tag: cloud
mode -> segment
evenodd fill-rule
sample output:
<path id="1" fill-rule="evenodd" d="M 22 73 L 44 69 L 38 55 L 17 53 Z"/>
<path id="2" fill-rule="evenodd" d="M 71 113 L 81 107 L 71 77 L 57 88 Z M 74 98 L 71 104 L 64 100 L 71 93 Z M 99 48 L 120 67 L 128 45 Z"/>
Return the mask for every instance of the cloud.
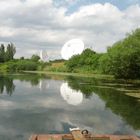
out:
<path id="1" fill-rule="evenodd" d="M 11 101 L 0 99 L 0 107 L 2 107 L 4 109 L 9 109 L 7 108 L 12 107 L 16 105 Z"/>
<path id="2" fill-rule="evenodd" d="M 67 14 L 68 10 L 67 5 L 59 6 L 55 5 L 56 1 L 48 0 L 2 0 L 0 2 L 1 7 L 0 12 L 0 42 L 13 42 L 17 47 L 17 52 L 16 57 L 25 56 L 31 57 L 31 53 L 27 53 L 32 51 L 33 49 L 32 53 L 37 51 L 41 49 L 46 50 L 50 52 L 52 58 L 60 58 L 60 50 L 64 43 L 70 39 L 76 38 L 80 38 L 84 41 L 86 46 L 93 46 L 94 50 L 100 52 L 105 52 L 107 47 L 111 45 L 115 42 L 125 37 L 126 33 L 130 32 L 136 28 L 140 27 L 140 4 L 132 5 L 122 10 L 110 3 L 103 3 L 105 4 L 98 3 L 82 6 L 77 10 L 71 13 Z M 66 3 L 75 3 L 76 1 L 67 0 Z M 20 50 L 24 50 L 24 53 Z M 53 51 L 56 53 L 52 53 Z"/>
<path id="3" fill-rule="evenodd" d="M 31 83 L 24 81 L 20 81 L 15 78 L 14 82 L 17 86 L 14 93 L 11 97 L 3 96 L 3 99 L 0 99 L 0 112 L 1 110 L 0 119 L 0 138 L 7 139 L 21 139 L 17 136 L 21 136 L 26 139 L 33 133 L 53 133 L 51 132 L 60 133 L 64 133 L 69 132 L 69 128 L 75 127 L 79 127 L 81 130 L 84 129 L 90 130 L 92 132 L 97 133 L 107 133 L 114 134 L 119 132 L 122 134 L 135 134 L 139 134 L 139 131 L 136 131 L 129 125 L 119 116 L 114 114 L 110 109 L 105 107 L 105 103 L 98 95 L 93 93 L 92 97 L 89 99 L 84 98 L 80 105 L 74 106 L 67 104 L 61 95 L 60 91 L 60 87 L 63 81 L 51 79 L 50 80 L 50 76 L 49 79 L 42 79 L 42 86 L 43 90 L 41 92 L 38 85 L 36 86 L 31 86 Z M 66 83 L 66 78 L 65 81 Z"/>

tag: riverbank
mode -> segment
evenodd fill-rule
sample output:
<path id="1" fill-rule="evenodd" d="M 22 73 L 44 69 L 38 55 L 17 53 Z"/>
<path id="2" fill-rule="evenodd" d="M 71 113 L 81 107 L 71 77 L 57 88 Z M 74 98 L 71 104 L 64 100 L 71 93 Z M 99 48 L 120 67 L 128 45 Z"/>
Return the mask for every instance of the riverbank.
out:
<path id="1" fill-rule="evenodd" d="M 44 71 L 23 71 L 23 73 L 27 73 L 38 74 L 55 75 L 66 76 L 73 76 L 78 77 L 93 78 L 100 79 L 109 81 L 113 81 L 122 82 L 136 84 L 140 84 L 140 80 L 132 79 L 126 79 L 128 80 L 124 79 L 115 79 L 113 75 L 96 74 L 87 73 L 89 74 L 85 73 L 87 74 L 81 73 L 75 73 L 61 72 Z"/>
<path id="2" fill-rule="evenodd" d="M 104 78 L 111 79 L 113 80 L 115 78 L 111 75 L 107 75 L 99 74 L 94 74 L 88 73 L 90 74 L 78 73 L 74 73 L 62 72 L 58 72 L 44 71 L 23 71 L 23 73 L 31 73 L 42 74 L 55 75 L 70 76 L 83 77 L 87 77 L 100 78 L 98 79 L 102 78 L 100 79 Z"/>
<path id="3" fill-rule="evenodd" d="M 114 92 L 116 91 L 120 93 L 120 92 L 124 94 L 125 95 L 133 97 L 137 99 L 139 99 L 140 97 L 140 89 L 137 87 L 140 87 L 140 80 L 128 79 L 130 80 L 120 79 L 115 79 L 114 76 L 110 75 L 94 74 L 75 73 L 60 72 L 42 71 L 24 71 L 24 73 L 29 74 L 44 74 L 44 78 L 46 76 L 50 76 L 54 78 L 55 79 L 59 80 L 66 79 L 66 80 L 70 78 L 73 82 L 69 82 L 72 83 L 73 83 L 75 81 L 74 87 L 75 89 L 75 85 L 79 85 L 82 82 L 89 83 L 93 85 L 94 85 L 94 87 L 102 89 L 110 89 L 112 91 L 114 88 Z M 84 86 L 84 84 L 81 88 L 81 91 L 85 91 L 85 93 L 89 93 L 91 87 L 88 85 L 89 86 Z"/>

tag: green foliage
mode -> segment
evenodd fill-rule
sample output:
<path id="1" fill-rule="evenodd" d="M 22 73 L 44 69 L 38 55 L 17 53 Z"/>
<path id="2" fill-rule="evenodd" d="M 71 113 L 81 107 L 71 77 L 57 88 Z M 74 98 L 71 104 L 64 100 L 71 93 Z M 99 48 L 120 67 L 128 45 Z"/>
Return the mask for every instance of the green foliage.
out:
<path id="1" fill-rule="evenodd" d="M 110 63 L 108 62 L 110 62 L 109 58 L 110 59 L 107 53 L 106 53 L 102 55 L 99 60 L 99 68 L 101 72 L 102 73 L 107 74 L 111 74 Z"/>
<path id="2" fill-rule="evenodd" d="M 98 65 L 98 61 L 102 54 L 97 54 L 93 51 L 90 49 L 85 49 L 82 53 L 81 55 L 76 55 L 71 58 L 66 62 L 66 66 L 67 66 L 69 72 L 95 72 L 93 71 L 97 70 Z"/>
<path id="3" fill-rule="evenodd" d="M 4 63 L 5 64 L 0 64 L 0 72 L 4 73 L 8 71 L 8 65 Z"/>
<path id="4" fill-rule="evenodd" d="M 45 71 L 60 72 L 67 72 L 68 71 L 65 64 L 64 63 L 64 62 L 59 61 L 55 62 L 57 61 L 53 62 L 55 61 L 47 63 L 45 67 L 44 68 Z M 57 63 L 58 63 L 58 64 L 57 65 Z"/>
<path id="5" fill-rule="evenodd" d="M 54 59 L 56 60 L 51 60 L 48 62 L 53 63 L 65 62 L 67 60 L 61 59 Z"/>
<path id="6" fill-rule="evenodd" d="M 66 66 L 69 72 L 80 72 L 84 73 L 88 72 L 89 73 L 93 73 L 98 72 L 96 73 L 110 74 L 114 75 L 116 78 L 131 79 L 139 79 L 140 77 L 140 29 L 137 29 L 130 34 L 128 34 L 126 38 L 121 41 L 117 42 L 111 47 L 108 48 L 107 53 L 102 54 L 98 54 L 93 51 L 89 49 L 84 50 L 82 54 L 74 56 L 66 62 Z"/>
<path id="7" fill-rule="evenodd" d="M 2 64 L 5 60 L 5 48 L 3 44 L 1 44 L 0 49 L 0 61 Z"/>
<path id="8" fill-rule="evenodd" d="M 138 29 L 134 32 L 131 33 L 133 34 L 130 34 L 123 40 L 116 43 L 110 48 L 108 49 L 108 53 L 103 55 L 100 60 L 100 67 L 103 73 L 112 74 L 117 78 L 131 79 L 135 79 L 140 78 L 140 29 Z"/>
<path id="9" fill-rule="evenodd" d="M 31 60 L 35 62 L 38 62 L 40 59 L 41 58 L 37 55 L 32 55 Z"/>
<path id="10" fill-rule="evenodd" d="M 6 50 L 4 44 L 1 44 L 0 49 L 0 63 L 3 63 L 14 59 L 14 56 L 16 52 L 15 46 L 11 43 L 12 44 L 8 44 Z"/>
<path id="11" fill-rule="evenodd" d="M 36 62 L 28 61 L 28 60 L 22 60 L 22 61 L 19 61 L 15 63 L 12 63 L 9 65 L 9 70 L 14 70 L 14 68 L 15 68 L 15 71 L 21 71 L 21 70 L 37 70 L 38 65 L 37 64 Z M 15 68 L 16 67 L 16 68 Z"/>
<path id="12" fill-rule="evenodd" d="M 16 52 L 16 50 L 13 44 L 11 43 L 12 44 L 8 44 L 7 49 L 5 53 L 5 61 L 13 60 L 14 56 Z"/>
<path id="13" fill-rule="evenodd" d="M 39 64 L 35 62 L 27 60 L 17 60 L 19 61 L 15 60 L 17 61 L 10 61 L 5 63 L 1 65 L 0 66 L 0 71 L 15 72 L 26 70 L 30 70 L 33 71 L 38 69 Z"/>
<path id="14" fill-rule="evenodd" d="M 75 67 L 78 67 L 79 63 L 77 62 L 80 62 L 80 55 L 76 55 L 74 56 L 65 63 L 67 67 L 69 72 L 70 72 L 74 71 Z"/>
<path id="15" fill-rule="evenodd" d="M 22 55 L 22 57 L 20 57 L 20 60 L 24 60 L 25 59 Z"/>

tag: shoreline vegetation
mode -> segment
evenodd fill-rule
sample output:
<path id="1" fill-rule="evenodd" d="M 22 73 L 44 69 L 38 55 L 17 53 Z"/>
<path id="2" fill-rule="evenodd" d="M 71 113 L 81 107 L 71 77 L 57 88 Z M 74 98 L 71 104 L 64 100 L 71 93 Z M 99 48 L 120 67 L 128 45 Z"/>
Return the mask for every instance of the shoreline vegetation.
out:
<path id="1" fill-rule="evenodd" d="M 88 48 L 83 51 L 82 54 L 73 56 L 68 60 L 57 60 L 46 62 L 40 61 L 40 57 L 37 55 L 32 55 L 31 58 L 25 59 L 27 58 L 22 57 L 18 59 L 14 59 L 14 56 L 16 52 L 16 48 L 15 47 L 12 43 L 5 46 L 1 43 L 0 50 L 0 73 L 5 73 L 9 72 L 10 73 L 23 72 L 40 73 L 44 73 L 64 75 L 69 75 L 87 77 L 96 77 L 101 78 L 99 77 L 110 79 L 125 79 L 125 80 L 129 79 L 133 79 L 139 81 L 140 77 L 140 29 L 136 29 L 136 30 L 126 36 L 124 39 L 117 42 L 111 46 L 108 47 L 106 53 L 98 53 Z"/>
<path id="2" fill-rule="evenodd" d="M 62 72 L 47 71 L 21 71 L 24 73 L 28 73 L 41 74 L 56 75 L 68 76 L 83 77 L 88 77 L 93 78 L 91 77 L 96 78 L 100 78 L 98 79 L 103 78 L 114 79 L 113 75 L 109 75 L 97 74 L 87 73 L 89 74 L 80 73 L 76 73 Z"/>
<path id="3" fill-rule="evenodd" d="M 89 74 L 79 73 L 75 73 L 61 72 L 45 71 L 22 71 L 22 73 L 27 74 L 31 73 L 32 74 L 43 74 L 53 76 L 53 75 L 64 76 L 71 76 L 85 78 L 94 78 L 100 80 L 115 81 L 117 80 L 119 82 L 123 82 L 127 84 L 131 83 L 132 84 L 140 84 L 140 79 L 116 79 L 113 75 L 97 74 L 87 73 Z"/>

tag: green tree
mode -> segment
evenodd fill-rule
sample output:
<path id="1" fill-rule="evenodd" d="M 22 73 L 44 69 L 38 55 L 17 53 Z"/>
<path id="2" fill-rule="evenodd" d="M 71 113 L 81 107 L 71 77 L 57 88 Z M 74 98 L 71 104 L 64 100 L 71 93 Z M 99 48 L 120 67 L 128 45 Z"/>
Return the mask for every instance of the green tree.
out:
<path id="1" fill-rule="evenodd" d="M 68 70 L 68 71 L 73 72 L 71 71 L 76 72 L 92 72 L 97 69 L 98 65 L 98 61 L 101 55 L 102 54 L 98 54 L 94 51 L 88 48 L 89 49 L 86 49 L 83 51 L 81 55 L 76 55 L 71 58 L 66 62 L 66 66 Z"/>
<path id="2" fill-rule="evenodd" d="M 0 49 L 0 62 L 2 62 L 2 64 L 5 60 L 5 48 L 4 44 L 1 44 Z"/>
<path id="3" fill-rule="evenodd" d="M 16 49 L 13 43 L 9 43 L 11 44 L 8 44 L 7 49 L 5 53 L 5 59 L 6 61 L 13 60 L 14 56 L 16 52 Z"/>
<path id="4" fill-rule="evenodd" d="M 111 74 L 111 68 L 110 63 L 110 59 L 107 53 L 106 53 L 102 55 L 99 60 L 99 69 L 101 72 L 102 73 L 107 74 Z"/>
<path id="5" fill-rule="evenodd" d="M 35 62 L 38 62 L 40 59 L 41 58 L 37 55 L 32 55 L 31 60 Z"/>
<path id="6" fill-rule="evenodd" d="M 22 55 L 22 57 L 20 57 L 20 60 L 24 60 L 25 59 Z"/>
<path id="7" fill-rule="evenodd" d="M 104 73 L 113 74 L 116 78 L 131 79 L 136 79 L 140 78 L 140 29 L 137 29 L 137 30 L 128 35 L 125 39 L 116 43 L 111 47 L 108 50 L 107 54 L 100 59 L 100 65 L 103 72 Z"/>

